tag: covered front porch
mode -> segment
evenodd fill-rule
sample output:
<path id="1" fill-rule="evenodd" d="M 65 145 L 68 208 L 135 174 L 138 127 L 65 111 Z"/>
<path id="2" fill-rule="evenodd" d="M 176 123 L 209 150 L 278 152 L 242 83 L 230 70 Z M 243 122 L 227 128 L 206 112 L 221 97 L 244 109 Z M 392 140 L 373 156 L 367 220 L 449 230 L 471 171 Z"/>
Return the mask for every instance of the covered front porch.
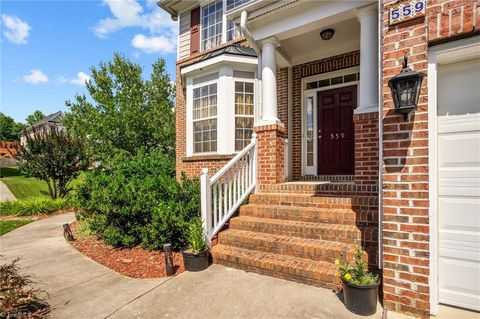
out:
<path id="1" fill-rule="evenodd" d="M 338 183 L 351 183 L 365 185 L 377 185 L 378 175 L 378 14 L 377 5 L 367 1 L 345 3 L 315 2 L 301 3 L 294 7 L 273 8 L 260 16 L 257 12 L 242 13 L 243 17 L 239 17 L 242 31 L 259 55 L 259 101 L 257 105 L 254 130 L 257 134 L 258 146 L 258 185 L 275 184 L 291 181 L 312 181 Z M 282 23 L 278 23 L 280 14 Z"/>

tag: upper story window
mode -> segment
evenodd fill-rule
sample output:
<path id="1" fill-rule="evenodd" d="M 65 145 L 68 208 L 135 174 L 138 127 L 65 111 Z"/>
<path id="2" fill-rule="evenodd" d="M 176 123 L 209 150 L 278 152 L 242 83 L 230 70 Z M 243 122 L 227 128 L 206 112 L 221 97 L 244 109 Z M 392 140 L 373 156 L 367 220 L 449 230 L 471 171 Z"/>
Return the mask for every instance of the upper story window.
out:
<path id="1" fill-rule="evenodd" d="M 245 4 L 249 2 L 253 0 L 227 0 L 227 11 L 232 10 Z"/>
<path id="2" fill-rule="evenodd" d="M 193 88 L 193 117 L 194 153 L 200 153 L 217 152 L 217 83 L 213 83 L 199 87 Z"/>
<path id="3" fill-rule="evenodd" d="M 230 41 L 242 37 L 241 32 L 239 27 L 232 22 L 234 21 L 228 20 L 227 23 L 227 41 Z"/>
<path id="4" fill-rule="evenodd" d="M 220 45 L 222 42 L 223 16 L 223 0 L 218 0 L 220 1 L 213 2 L 207 5 L 202 8 L 202 18 L 201 22 L 202 38 L 202 50 L 208 49 Z"/>

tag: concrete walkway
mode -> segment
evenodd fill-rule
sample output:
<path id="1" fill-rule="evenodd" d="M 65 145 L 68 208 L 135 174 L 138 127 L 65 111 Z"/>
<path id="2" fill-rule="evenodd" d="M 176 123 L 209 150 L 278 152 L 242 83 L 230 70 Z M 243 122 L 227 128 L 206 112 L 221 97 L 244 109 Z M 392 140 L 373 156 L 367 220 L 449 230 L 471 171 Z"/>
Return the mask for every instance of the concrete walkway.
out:
<path id="1" fill-rule="evenodd" d="M 341 319 L 361 318 L 350 313 L 335 294 L 328 290 L 215 265 L 202 272 L 196 273 L 184 273 L 174 278 L 149 280 L 139 280 L 125 277 L 87 258 L 65 242 L 62 233 L 62 224 L 73 221 L 74 214 L 65 214 L 37 221 L 17 229 L 0 238 L 0 252 L 2 263 L 21 256 L 20 265 L 25 272 L 33 274 L 38 278 L 39 286 L 49 293 L 50 303 L 54 309 L 52 313 L 53 318 L 230 318 L 336 318 Z M 370 318 L 382 318 L 380 305 L 376 314 Z"/>
<path id="2" fill-rule="evenodd" d="M 16 199 L 14 195 L 2 181 L 0 181 L 0 202 L 11 201 L 12 201 Z"/>

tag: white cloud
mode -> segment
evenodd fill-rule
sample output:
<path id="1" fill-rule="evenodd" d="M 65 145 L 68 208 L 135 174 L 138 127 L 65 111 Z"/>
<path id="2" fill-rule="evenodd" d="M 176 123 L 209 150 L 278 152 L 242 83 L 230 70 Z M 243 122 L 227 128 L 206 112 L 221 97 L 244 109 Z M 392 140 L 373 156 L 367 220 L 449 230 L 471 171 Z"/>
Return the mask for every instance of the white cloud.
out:
<path id="1" fill-rule="evenodd" d="M 49 81 L 49 80 L 46 74 L 42 71 L 38 69 L 32 69 L 29 74 L 22 76 L 22 81 L 27 83 L 34 84 L 45 83 Z"/>
<path id="2" fill-rule="evenodd" d="M 17 17 L 4 14 L 2 14 L 2 22 L 4 26 L 3 34 L 7 39 L 13 43 L 18 44 L 26 44 L 28 36 L 31 28 L 27 22 L 23 21 Z"/>
<path id="3" fill-rule="evenodd" d="M 83 72 L 78 72 L 76 78 L 67 78 L 61 75 L 57 76 L 56 81 L 61 84 L 73 84 L 81 86 L 85 85 L 85 81 L 86 82 L 90 81 L 91 77 L 87 74 Z"/>
<path id="4" fill-rule="evenodd" d="M 160 36 L 156 37 L 155 36 L 149 37 L 145 37 L 147 36 L 141 34 L 137 34 L 131 41 L 132 46 L 147 53 L 162 52 L 173 52 L 175 49 L 175 42 L 173 42 L 171 38 L 168 38 L 164 36 Z"/>
<path id="5" fill-rule="evenodd" d="M 77 74 L 77 78 L 73 79 L 72 79 L 68 82 L 70 83 L 82 86 L 86 84 L 85 83 L 90 81 L 90 76 L 83 72 L 78 72 Z"/>
<path id="6" fill-rule="evenodd" d="M 177 22 L 171 20 L 170 16 L 164 11 L 157 7 L 154 7 L 150 13 L 144 13 L 143 7 L 135 0 L 103 0 L 103 3 L 109 7 L 112 17 L 101 19 L 94 28 L 95 34 L 100 37 L 105 37 L 110 33 L 114 32 L 127 27 L 140 27 L 149 29 L 152 32 L 159 33 L 163 32 L 176 33 Z M 147 3 L 147 8 L 152 6 Z"/>
<path id="7" fill-rule="evenodd" d="M 148 0 L 145 4 L 145 8 L 136 0 L 103 0 L 104 5 L 108 6 L 112 15 L 113 16 L 99 20 L 94 29 L 95 34 L 100 37 L 105 38 L 111 33 L 115 32 L 124 28 L 134 27 L 147 29 L 150 34 L 138 34 L 132 39 L 131 44 L 135 47 L 147 53 L 158 52 L 173 52 L 175 49 L 178 31 L 177 22 L 173 21 L 169 15 L 154 4 L 154 0 Z M 150 12 L 144 12 L 146 8 Z"/>

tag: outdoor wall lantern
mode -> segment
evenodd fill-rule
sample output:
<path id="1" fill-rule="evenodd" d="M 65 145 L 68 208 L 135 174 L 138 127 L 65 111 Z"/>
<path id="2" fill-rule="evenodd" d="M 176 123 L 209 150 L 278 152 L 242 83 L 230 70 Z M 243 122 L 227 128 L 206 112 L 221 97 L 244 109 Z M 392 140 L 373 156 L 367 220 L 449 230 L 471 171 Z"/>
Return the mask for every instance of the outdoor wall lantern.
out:
<path id="1" fill-rule="evenodd" d="M 403 68 L 401 72 L 393 77 L 389 81 L 389 86 L 392 92 L 393 99 L 396 112 L 404 115 L 406 121 L 410 112 L 417 108 L 420 92 L 422 82 L 426 74 L 411 70 L 408 66 L 408 58 L 405 54 L 404 59 Z"/>
<path id="2" fill-rule="evenodd" d="M 331 28 L 326 28 L 328 29 L 325 29 L 320 32 L 320 37 L 321 35 L 322 40 L 328 41 L 328 40 L 332 39 L 333 36 L 335 32 L 335 30 Z"/>

